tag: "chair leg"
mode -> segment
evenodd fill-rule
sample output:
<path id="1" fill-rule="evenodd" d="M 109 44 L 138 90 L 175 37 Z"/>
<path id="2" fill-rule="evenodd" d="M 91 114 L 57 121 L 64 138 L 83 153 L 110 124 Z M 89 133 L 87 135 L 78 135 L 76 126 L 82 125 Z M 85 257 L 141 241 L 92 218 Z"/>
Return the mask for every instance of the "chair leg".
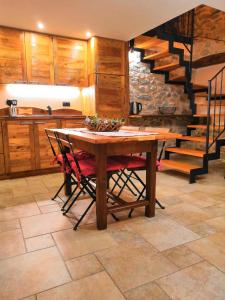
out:
<path id="1" fill-rule="evenodd" d="M 61 209 L 61 211 L 65 211 L 64 210 L 66 206 L 69 202 L 72 197 L 77 190 L 78 188 L 78 184 L 76 187 L 68 198 L 64 204 Z"/>
<path id="2" fill-rule="evenodd" d="M 73 229 L 76 230 L 77 230 L 78 227 L 81 222 L 86 215 L 89 210 L 94 203 L 95 201 L 95 199 L 93 200 L 92 201 L 87 208 L 83 214 L 75 225 Z"/>
<path id="3" fill-rule="evenodd" d="M 165 205 L 164 207 L 156 198 L 156 202 L 161 209 L 165 209 Z"/>
<path id="4" fill-rule="evenodd" d="M 63 215 L 66 215 L 69 211 L 70 209 L 76 201 L 83 191 L 84 190 L 84 186 L 75 197 L 68 207 L 63 213 Z"/>
<path id="5" fill-rule="evenodd" d="M 65 185 L 66 184 L 66 180 L 65 180 L 56 193 L 51 200 L 53 200 L 54 201 L 61 191 Z"/>

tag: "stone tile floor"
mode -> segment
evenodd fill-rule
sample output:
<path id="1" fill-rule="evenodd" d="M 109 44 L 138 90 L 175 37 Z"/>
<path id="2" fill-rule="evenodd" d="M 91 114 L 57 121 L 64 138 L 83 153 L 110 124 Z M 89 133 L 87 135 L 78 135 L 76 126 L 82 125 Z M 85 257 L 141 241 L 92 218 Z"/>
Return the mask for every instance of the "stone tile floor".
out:
<path id="1" fill-rule="evenodd" d="M 116 223 L 109 215 L 109 225 L 107 230 L 97 232 L 95 224 L 95 208 L 88 214 L 80 228 L 76 232 L 72 230 L 74 217 L 80 215 L 88 203 L 89 199 L 80 200 L 68 217 L 61 216 L 60 201 L 53 201 L 49 199 L 62 181 L 62 174 L 55 174 L 0 181 L 0 300 L 24 299 L 37 300 L 87 300 L 115 300 L 125 299 L 132 300 L 205 299 L 225 299 L 225 182 L 222 163 L 218 161 L 212 164 L 211 173 L 201 177 L 196 184 L 188 185 L 187 177 L 166 171 L 157 174 L 157 197 L 166 207 L 165 211 L 157 208 L 155 218 L 148 219 L 143 216 L 143 209 L 136 210 L 132 219 L 128 219 L 125 213 L 118 215 L 121 221 Z M 126 197 L 132 198 L 127 192 Z"/>

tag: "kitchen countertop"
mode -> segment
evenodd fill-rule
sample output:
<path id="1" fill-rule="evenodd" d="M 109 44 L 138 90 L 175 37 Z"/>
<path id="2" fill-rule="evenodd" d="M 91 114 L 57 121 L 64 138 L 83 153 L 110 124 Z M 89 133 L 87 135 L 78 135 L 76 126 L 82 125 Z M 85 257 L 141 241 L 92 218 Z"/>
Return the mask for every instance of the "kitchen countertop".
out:
<path id="1" fill-rule="evenodd" d="M 0 116 L 0 120 L 8 120 L 12 121 L 23 120 L 33 120 L 42 119 L 46 120 L 57 119 L 83 119 L 86 117 L 82 115 L 19 115 L 15 117 L 5 116 Z"/>

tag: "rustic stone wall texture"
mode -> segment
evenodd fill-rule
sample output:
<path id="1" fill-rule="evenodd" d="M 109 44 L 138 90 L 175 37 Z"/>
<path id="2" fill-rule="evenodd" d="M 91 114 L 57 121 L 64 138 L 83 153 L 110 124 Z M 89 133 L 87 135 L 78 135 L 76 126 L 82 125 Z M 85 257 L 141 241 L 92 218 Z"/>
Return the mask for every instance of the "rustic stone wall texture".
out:
<path id="1" fill-rule="evenodd" d="M 150 68 L 148 64 L 142 63 L 139 60 L 139 52 L 132 53 L 133 59 L 130 63 L 129 70 L 130 94 L 130 101 L 136 101 L 142 103 L 143 107 L 143 112 L 145 113 L 154 115 L 159 114 L 159 106 L 176 106 L 176 114 L 190 114 L 189 101 L 187 96 L 184 92 L 183 86 L 172 85 L 170 84 L 165 84 L 165 79 L 164 75 L 154 74 L 150 72 Z"/>
<path id="2" fill-rule="evenodd" d="M 193 60 L 196 60 L 205 56 L 218 53 L 225 52 L 225 12 L 221 11 L 205 5 L 201 5 L 195 9 L 195 21 L 194 34 L 195 38 L 193 50 Z"/>

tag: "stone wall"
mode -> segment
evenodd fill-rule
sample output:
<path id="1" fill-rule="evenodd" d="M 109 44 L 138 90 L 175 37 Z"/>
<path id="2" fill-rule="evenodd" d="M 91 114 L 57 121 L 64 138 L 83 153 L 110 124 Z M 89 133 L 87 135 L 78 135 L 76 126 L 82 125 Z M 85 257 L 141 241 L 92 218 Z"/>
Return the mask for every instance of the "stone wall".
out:
<path id="1" fill-rule="evenodd" d="M 218 53 L 225 52 L 225 12 L 221 11 L 205 5 L 201 5 L 195 9 L 195 22 L 194 35 L 195 37 L 193 51 L 193 60 L 196 60 L 205 56 Z"/>
<path id="2" fill-rule="evenodd" d="M 164 75 L 154 74 L 150 72 L 149 64 L 141 63 L 140 61 L 138 52 L 133 52 L 129 67 L 130 96 L 130 101 L 136 101 L 142 103 L 143 107 L 143 113 L 150 114 L 154 115 L 159 114 L 159 106 L 176 106 L 176 114 L 190 114 L 189 101 L 187 96 L 184 92 L 183 86 L 172 85 L 170 84 L 165 84 L 165 79 Z"/>

